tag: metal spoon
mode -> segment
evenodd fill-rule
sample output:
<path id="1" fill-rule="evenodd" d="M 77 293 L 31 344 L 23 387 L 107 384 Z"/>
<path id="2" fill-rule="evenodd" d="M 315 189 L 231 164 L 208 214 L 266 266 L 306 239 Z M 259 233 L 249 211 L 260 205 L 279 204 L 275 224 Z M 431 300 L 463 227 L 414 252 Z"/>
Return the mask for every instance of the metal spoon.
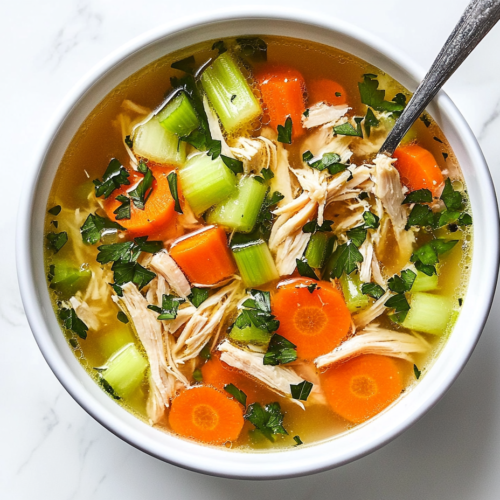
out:
<path id="1" fill-rule="evenodd" d="M 435 60 L 428 73 L 422 81 L 386 139 L 380 150 L 380 154 L 391 156 L 402 139 L 412 125 L 422 113 L 444 84 L 472 51 L 500 19 L 500 0 L 472 0 Z"/>

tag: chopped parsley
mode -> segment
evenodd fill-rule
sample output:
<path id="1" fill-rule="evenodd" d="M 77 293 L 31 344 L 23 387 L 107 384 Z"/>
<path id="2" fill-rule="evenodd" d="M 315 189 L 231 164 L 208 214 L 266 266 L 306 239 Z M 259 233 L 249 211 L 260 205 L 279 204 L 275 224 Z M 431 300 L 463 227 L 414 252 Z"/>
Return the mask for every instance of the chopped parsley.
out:
<path id="1" fill-rule="evenodd" d="M 105 217 L 101 217 L 95 213 L 93 214 L 90 213 L 84 223 L 81 227 L 80 230 L 83 242 L 87 244 L 93 245 L 100 241 L 103 229 L 111 229 L 124 230 L 126 229 L 116 222 L 112 221 Z"/>
<path id="2" fill-rule="evenodd" d="M 180 305 L 185 302 L 185 299 L 171 295 L 167 294 L 163 294 L 162 299 L 162 306 L 160 307 L 153 305 L 148 305 L 147 308 L 156 312 L 160 315 L 156 318 L 159 320 L 171 320 L 176 319 L 178 311 Z"/>
<path id="3" fill-rule="evenodd" d="M 46 235 L 46 237 L 48 244 L 48 248 L 56 253 L 66 244 L 68 240 L 68 236 L 66 232 L 62 232 L 58 233 L 51 232 Z"/>
<path id="4" fill-rule="evenodd" d="M 258 37 L 249 37 L 247 38 L 237 38 L 235 50 L 245 57 L 253 62 L 267 62 L 267 45 L 265 41 Z"/>
<path id="5" fill-rule="evenodd" d="M 118 189 L 122 185 L 130 185 L 129 177 L 129 173 L 116 158 L 112 158 L 103 176 L 102 180 L 97 179 L 93 180 L 95 187 L 95 193 L 97 197 L 104 196 L 104 198 L 108 198 L 114 190 Z"/>
<path id="6" fill-rule="evenodd" d="M 59 205 L 57 205 L 48 210 L 48 213 L 55 216 L 58 216 L 62 209 L 63 208 Z"/>
<path id="7" fill-rule="evenodd" d="M 404 110 L 406 103 L 406 98 L 403 94 L 399 93 L 390 101 L 385 101 L 385 90 L 379 88 L 379 83 L 377 79 L 377 75 L 371 74 L 365 74 L 363 77 L 363 82 L 359 82 L 358 86 L 362 103 L 367 105 L 378 111 L 385 112 L 391 112 L 397 117 Z"/>
<path id="8" fill-rule="evenodd" d="M 440 143 L 443 144 L 443 141 L 437 137 L 433 137 L 433 138 L 435 141 Z"/>
<path id="9" fill-rule="evenodd" d="M 376 215 L 374 214 L 370 211 L 365 211 L 363 214 L 363 218 L 365 222 L 364 228 L 376 229 L 379 227 L 380 223 L 380 218 Z"/>
<path id="10" fill-rule="evenodd" d="M 395 313 L 407 312 L 411 308 L 404 294 L 396 294 L 387 300 L 384 305 L 389 308 L 393 308 L 395 311 Z"/>
<path id="11" fill-rule="evenodd" d="M 117 319 L 121 322 L 125 324 L 129 323 L 129 319 L 126 314 L 122 311 L 119 311 L 117 315 Z"/>
<path id="12" fill-rule="evenodd" d="M 278 136 L 278 141 L 285 144 L 291 144 L 292 142 L 292 120 L 290 116 L 288 116 L 285 121 L 285 125 L 279 125 L 277 126 Z"/>
<path id="13" fill-rule="evenodd" d="M 307 401 L 313 387 L 313 384 L 310 382 L 305 380 L 297 385 L 291 384 L 290 383 L 290 387 L 292 398 L 298 400 Z"/>
<path id="14" fill-rule="evenodd" d="M 388 280 L 388 288 L 392 291 L 398 294 L 408 292 L 410 291 L 416 278 L 416 273 L 409 269 L 401 271 L 401 276 L 395 275 Z"/>
<path id="15" fill-rule="evenodd" d="M 448 177 L 445 182 L 445 186 L 443 190 L 440 199 L 445 203 L 447 210 L 461 210 L 463 202 L 462 195 L 460 192 L 454 190 L 451 181 Z"/>
<path id="16" fill-rule="evenodd" d="M 368 108 L 366 115 L 364 119 L 364 126 L 367 138 L 368 137 L 369 138 L 371 134 L 371 127 L 375 128 L 379 126 L 380 122 L 376 117 L 373 112 L 371 108 Z"/>
<path id="17" fill-rule="evenodd" d="M 472 224 L 472 217 L 468 214 L 466 213 L 462 213 L 458 219 L 457 222 L 458 225 L 463 227 L 464 226 L 468 226 Z"/>
<path id="18" fill-rule="evenodd" d="M 151 171 L 144 162 L 140 162 L 138 167 L 138 171 L 144 175 L 143 179 L 139 183 L 136 188 L 129 192 L 129 196 L 135 206 L 139 209 L 144 210 L 147 201 L 153 190 L 152 188 L 153 182 L 155 179 Z"/>
<path id="19" fill-rule="evenodd" d="M 301 438 L 297 435 L 293 437 L 294 442 L 295 440 L 296 445 L 293 446 L 298 446 L 303 444 L 303 443 L 301 439 Z"/>
<path id="20" fill-rule="evenodd" d="M 225 41 L 219 40 L 212 45 L 212 50 L 217 50 L 219 55 L 227 51 L 227 48 L 224 42 Z"/>
<path id="21" fill-rule="evenodd" d="M 252 289 L 250 291 L 251 299 L 248 299 L 243 302 L 242 307 L 245 307 L 241 311 L 234 324 L 239 328 L 242 329 L 252 325 L 255 327 L 260 329 L 267 333 L 274 333 L 279 327 L 279 323 L 271 313 L 270 292 Z"/>
<path id="22" fill-rule="evenodd" d="M 329 172 L 333 175 L 337 173 L 346 169 L 348 166 L 341 163 L 341 157 L 336 153 L 331 152 L 323 154 L 321 159 L 312 161 L 314 157 L 309 150 L 304 152 L 302 156 L 303 161 L 310 167 L 319 171 L 322 171 L 328 168 Z"/>
<path id="23" fill-rule="evenodd" d="M 87 337 L 88 326 L 79 318 L 73 308 L 64 308 L 59 311 L 59 317 L 63 324 L 64 328 L 65 328 L 73 332 L 77 335 L 82 339 L 86 339 Z"/>
<path id="24" fill-rule="evenodd" d="M 127 135 L 124 140 L 125 144 L 130 148 L 134 147 L 133 146 L 133 141 L 131 139 L 130 135 Z"/>
<path id="25" fill-rule="evenodd" d="M 426 115 L 425 113 L 421 115 L 419 119 L 422 121 L 427 128 L 430 127 L 431 123 L 430 119 L 427 114 Z"/>
<path id="26" fill-rule="evenodd" d="M 435 266 L 439 261 L 439 255 L 441 255 L 452 249 L 458 242 L 458 240 L 434 239 L 417 249 L 412 255 L 410 260 L 415 263 L 415 267 L 420 271 L 429 276 L 437 274 Z"/>
<path id="27" fill-rule="evenodd" d="M 317 219 L 313 219 L 305 224 L 302 229 L 302 232 L 306 233 L 325 232 L 329 232 L 333 229 L 332 228 L 333 221 L 329 220 L 324 220 L 321 226 L 317 224 Z"/>
<path id="28" fill-rule="evenodd" d="M 200 352 L 199 356 L 203 359 L 207 361 L 211 359 L 211 353 L 210 348 L 208 343 L 207 343 Z"/>
<path id="29" fill-rule="evenodd" d="M 224 386 L 224 390 L 230 394 L 240 403 L 245 407 L 246 407 L 247 396 L 244 392 L 237 388 L 234 384 L 231 383 Z"/>
<path id="30" fill-rule="evenodd" d="M 304 277 L 307 277 L 316 280 L 318 280 L 318 278 L 311 266 L 309 265 L 307 261 L 299 259 L 296 259 L 296 263 L 297 269 L 300 275 Z"/>
<path id="31" fill-rule="evenodd" d="M 117 209 L 112 212 L 115 216 L 116 220 L 129 220 L 131 217 L 131 199 L 126 196 L 122 194 L 116 197 L 116 200 L 120 202 L 121 204 Z"/>
<path id="32" fill-rule="evenodd" d="M 369 194 L 366 192 L 361 192 L 358 197 L 360 201 L 361 200 L 364 200 L 369 198 Z"/>
<path id="33" fill-rule="evenodd" d="M 249 406 L 245 415 L 244 418 L 254 425 L 257 429 L 261 431 L 264 436 L 272 442 L 274 442 L 274 435 L 280 434 L 287 435 L 288 433 L 283 426 L 283 415 L 279 403 L 275 402 L 262 407 L 259 403 L 254 403 Z"/>
<path id="34" fill-rule="evenodd" d="M 376 300 L 380 299 L 385 293 L 385 291 L 380 285 L 373 283 L 364 283 L 361 288 L 362 293 L 371 297 L 375 299 Z"/>
<path id="35" fill-rule="evenodd" d="M 354 128 L 352 124 L 347 122 L 343 124 L 333 127 L 334 134 L 348 136 L 360 137 L 363 138 L 363 134 L 361 126 L 361 122 L 363 121 L 364 117 L 353 117 L 356 124 L 356 128 Z"/>
<path id="36" fill-rule="evenodd" d="M 171 64 L 171 68 L 179 70 L 182 71 L 191 75 L 193 75 L 195 70 L 195 59 L 193 55 L 192 55 L 180 60 L 175 62 Z"/>
<path id="37" fill-rule="evenodd" d="M 418 380 L 419 379 L 421 375 L 421 371 L 418 368 L 416 364 L 415 363 L 413 367 L 414 369 L 415 378 Z"/>
<path id="38" fill-rule="evenodd" d="M 209 294 L 209 293 L 208 289 L 194 287 L 191 289 L 191 293 L 188 297 L 188 299 L 191 303 L 193 305 L 197 308 L 208 298 Z"/>
<path id="39" fill-rule="evenodd" d="M 309 108 L 308 108 L 303 112 L 303 116 L 306 118 L 310 117 L 309 116 Z"/>
<path id="40" fill-rule="evenodd" d="M 201 368 L 196 368 L 193 373 L 193 379 L 197 382 L 201 382 L 203 381 L 203 377 L 202 372 L 200 369 Z"/>
<path id="41" fill-rule="evenodd" d="M 51 223 L 54 227 L 55 228 L 57 229 L 58 227 L 58 221 L 56 220 L 52 220 Z"/>
<path id="42" fill-rule="evenodd" d="M 366 238 L 367 234 L 367 229 L 363 226 L 357 226 L 347 231 L 346 234 L 347 236 L 354 245 L 359 248 L 364 242 Z"/>
<path id="43" fill-rule="evenodd" d="M 152 281 L 156 276 L 155 273 L 143 267 L 137 262 L 115 262 L 112 266 L 111 270 L 114 272 L 114 280 L 116 285 L 120 286 L 129 282 L 133 282 L 138 288 L 140 290 Z"/>
<path id="44" fill-rule="evenodd" d="M 113 388 L 105 378 L 99 373 L 98 378 L 98 382 L 101 386 L 105 392 L 106 392 L 116 400 L 120 400 L 121 399 L 115 392 Z"/>
<path id="45" fill-rule="evenodd" d="M 401 204 L 422 203 L 432 203 L 432 195 L 430 190 L 423 188 L 425 189 L 421 189 L 413 191 L 406 196 Z"/>
<path id="46" fill-rule="evenodd" d="M 311 294 L 315 291 L 317 287 L 317 283 L 311 283 L 311 284 L 306 286 L 306 287 Z"/>
<path id="47" fill-rule="evenodd" d="M 340 278 L 345 271 L 346 274 L 350 274 L 357 268 L 357 264 L 363 262 L 363 257 L 355 244 L 351 241 L 342 245 L 338 246 L 332 255 L 333 265 L 331 273 L 331 278 Z"/>
<path id="48" fill-rule="evenodd" d="M 243 162 L 239 160 L 231 158 L 221 154 L 221 158 L 225 165 L 235 174 L 239 174 L 243 173 Z"/>
<path id="49" fill-rule="evenodd" d="M 177 173 L 173 172 L 172 172 L 168 174 L 167 179 L 169 186 L 170 191 L 173 198 L 175 202 L 175 206 L 174 209 L 177 213 L 182 214 L 183 214 L 180 204 L 178 192 L 178 186 Z"/>
<path id="50" fill-rule="evenodd" d="M 263 359 L 263 364 L 274 366 L 281 364 L 286 364 L 295 361 L 297 358 L 296 345 L 289 341 L 279 334 L 274 334 L 270 341 L 267 351 Z"/>

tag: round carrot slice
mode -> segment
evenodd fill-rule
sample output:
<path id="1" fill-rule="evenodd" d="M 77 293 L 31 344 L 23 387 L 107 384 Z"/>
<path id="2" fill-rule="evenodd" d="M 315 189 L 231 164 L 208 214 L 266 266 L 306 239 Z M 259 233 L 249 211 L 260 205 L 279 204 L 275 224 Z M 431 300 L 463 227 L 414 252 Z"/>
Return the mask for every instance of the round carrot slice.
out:
<path id="1" fill-rule="evenodd" d="M 418 145 L 414 144 L 397 148 L 393 155 L 397 160 L 394 165 L 400 175 L 402 183 L 412 191 L 425 188 L 430 190 L 433 196 L 439 196 L 444 184 L 444 179 L 441 171 L 432 153 Z"/>
<path id="2" fill-rule="evenodd" d="M 341 84 L 329 79 L 316 79 L 307 83 L 308 99 L 309 105 L 313 105 L 319 102 L 325 101 L 326 102 L 333 105 L 342 105 L 347 103 L 347 93 Z"/>
<path id="3" fill-rule="evenodd" d="M 324 281 L 317 282 L 317 288 L 311 292 L 305 286 L 315 282 L 311 280 L 301 278 L 289 282 L 279 288 L 272 301 L 272 312 L 280 322 L 278 333 L 296 345 L 298 357 L 305 359 L 311 359 L 331 351 L 338 346 L 345 337 L 349 330 L 351 322 L 351 317 L 341 293 L 328 282 Z"/>
<path id="4" fill-rule="evenodd" d="M 368 354 L 359 356 L 329 369 L 321 375 L 321 385 L 327 399 L 333 411 L 349 421 L 355 423 L 360 423 L 365 421 L 379 413 L 397 399 L 403 389 L 402 378 L 395 362 L 392 358 L 385 356 Z"/>
<path id="5" fill-rule="evenodd" d="M 176 221 L 175 202 L 171 194 L 167 178 L 172 169 L 158 166 L 150 167 L 155 179 L 152 192 L 147 201 L 144 210 L 137 208 L 131 201 L 131 215 L 130 219 L 126 219 L 116 220 L 116 216 L 113 212 L 122 204 L 115 198 L 120 195 L 127 195 L 128 192 L 134 189 L 144 176 L 139 173 L 134 171 L 129 174 L 130 185 L 122 186 L 113 193 L 105 202 L 104 208 L 109 218 L 126 228 L 128 236 L 133 237 L 145 236 L 147 235 L 151 237 L 155 234 L 170 234 L 166 227 L 172 225 L 172 236 L 178 233 L 174 230 Z"/>
<path id="6" fill-rule="evenodd" d="M 169 418 L 169 422 L 173 431 L 179 435 L 209 444 L 222 444 L 228 441 L 233 441 L 237 439 L 244 425 L 243 410 L 242 405 L 219 391 L 211 387 L 199 386 L 182 392 L 173 400 Z"/>

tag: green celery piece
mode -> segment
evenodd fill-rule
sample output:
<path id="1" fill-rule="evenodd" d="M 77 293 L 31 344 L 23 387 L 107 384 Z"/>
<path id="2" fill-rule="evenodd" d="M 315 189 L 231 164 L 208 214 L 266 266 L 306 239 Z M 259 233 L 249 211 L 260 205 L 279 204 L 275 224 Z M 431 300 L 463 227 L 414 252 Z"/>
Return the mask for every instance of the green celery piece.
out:
<path id="1" fill-rule="evenodd" d="M 423 292 L 411 293 L 410 309 L 405 319 L 402 324 L 403 327 L 420 332 L 436 335 L 444 335 L 447 331 L 447 326 L 450 319 L 453 306 L 453 302 L 450 298 Z"/>
<path id="2" fill-rule="evenodd" d="M 305 253 L 305 257 L 308 263 L 312 268 L 317 269 L 322 267 L 325 259 L 326 253 L 329 237 L 327 233 L 321 232 L 315 232 L 311 237 Z"/>
<path id="3" fill-rule="evenodd" d="M 348 275 L 344 273 L 339 279 L 344 297 L 348 308 L 351 313 L 354 313 L 368 306 L 369 304 L 369 297 L 363 294 L 361 290 L 362 285 L 358 272 Z"/>
<path id="4" fill-rule="evenodd" d="M 201 80 L 202 85 L 213 107 L 217 113 L 226 131 L 231 133 L 241 128 L 262 114 L 262 110 L 258 100 L 253 93 L 245 77 L 240 70 L 238 65 L 229 52 L 224 52 L 202 73 Z"/>
<path id="5" fill-rule="evenodd" d="M 99 348 L 99 352 L 108 358 L 112 356 L 115 353 L 121 350 L 127 345 L 134 342 L 134 335 L 133 335 L 130 327 L 121 324 L 121 327 L 104 333 L 100 333 L 98 341 Z"/>
<path id="6" fill-rule="evenodd" d="M 140 385 L 144 378 L 144 373 L 149 364 L 134 344 L 129 344 L 110 358 L 106 364 L 107 368 L 102 372 L 102 376 L 112 388 L 115 394 L 123 398 L 129 395 Z"/>
<path id="7" fill-rule="evenodd" d="M 206 219 L 209 224 L 216 224 L 238 231 L 236 232 L 247 233 L 253 230 L 268 188 L 266 184 L 258 182 L 254 177 L 245 177 L 240 182 L 235 192 L 227 199 L 213 209 Z"/>
<path id="8" fill-rule="evenodd" d="M 76 294 L 77 292 L 86 288 L 92 275 L 92 270 L 82 270 L 69 263 L 62 261 L 58 262 L 56 261 L 54 265 L 54 275 L 50 283 L 50 288 L 56 291 L 62 300 L 67 300 Z"/>
<path id="9" fill-rule="evenodd" d="M 422 271 L 417 271 L 417 276 L 412 286 L 411 291 L 412 293 L 419 292 L 425 292 L 435 290 L 438 286 L 438 275 L 435 274 L 431 276 L 425 275 L 427 274 L 420 272 Z"/>
<path id="10" fill-rule="evenodd" d="M 413 142 L 417 139 L 418 130 L 416 125 L 412 125 L 401 141 L 400 145 L 404 146 L 409 144 Z M 380 118 L 380 122 L 386 129 L 388 134 L 392 130 L 395 124 L 396 120 L 392 114 L 387 116 L 383 116 Z"/>
<path id="11" fill-rule="evenodd" d="M 235 260 L 241 276 L 246 287 L 256 287 L 264 284 L 279 278 L 279 275 L 272 256 L 266 243 L 262 240 L 246 245 L 233 247 L 232 249 Z"/>
<path id="12" fill-rule="evenodd" d="M 203 153 L 191 157 L 181 169 L 178 174 L 183 194 L 195 214 L 199 215 L 204 212 L 209 208 L 223 201 L 233 194 L 236 189 L 236 177 L 224 163 L 220 156 L 214 160 L 209 156 Z"/>
<path id="13" fill-rule="evenodd" d="M 179 138 L 173 133 L 166 130 L 160 123 L 157 117 L 153 117 L 146 123 L 140 126 L 135 130 L 133 140 L 133 150 L 135 154 L 159 163 L 180 166 L 185 162 L 186 154 L 186 142 L 179 142 Z"/>
<path id="14" fill-rule="evenodd" d="M 160 123 L 168 132 L 175 134 L 180 137 L 189 135 L 193 130 L 199 127 L 199 121 L 191 103 L 184 92 L 182 92 L 164 107 L 157 116 Z"/>
<path id="15" fill-rule="evenodd" d="M 251 324 L 251 325 L 247 327 L 242 329 L 234 325 L 229 333 L 229 337 L 233 340 L 241 343 L 248 344 L 267 345 L 272 337 L 272 333 L 269 333 Z"/>

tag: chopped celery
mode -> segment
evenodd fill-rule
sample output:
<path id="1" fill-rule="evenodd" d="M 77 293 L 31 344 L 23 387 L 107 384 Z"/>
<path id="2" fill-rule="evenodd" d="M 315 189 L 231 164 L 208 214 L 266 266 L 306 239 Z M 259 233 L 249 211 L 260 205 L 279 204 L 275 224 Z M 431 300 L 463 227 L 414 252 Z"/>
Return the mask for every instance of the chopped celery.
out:
<path id="1" fill-rule="evenodd" d="M 157 116 L 160 123 L 166 130 L 181 137 L 187 135 L 199 126 L 199 122 L 194 109 L 184 91 L 164 107 Z"/>
<path id="2" fill-rule="evenodd" d="M 236 191 L 226 200 L 216 206 L 206 219 L 208 223 L 221 225 L 240 232 L 246 233 L 252 231 L 267 191 L 267 185 L 256 180 L 255 177 L 245 177 L 240 182 Z"/>
<path id="3" fill-rule="evenodd" d="M 438 287 L 438 277 L 436 274 L 429 276 L 424 273 L 417 271 L 417 276 L 412 286 L 411 291 L 412 293 L 419 292 L 424 292 L 434 290 Z"/>
<path id="4" fill-rule="evenodd" d="M 399 145 L 407 145 L 411 143 L 416 140 L 418 132 L 416 125 L 413 125 L 405 135 L 401 141 Z M 387 116 L 382 116 L 380 119 L 381 124 L 386 128 L 388 132 L 394 127 L 396 120 L 392 115 Z"/>
<path id="5" fill-rule="evenodd" d="M 168 131 L 161 125 L 157 117 L 154 117 L 146 123 L 140 126 L 135 130 L 133 140 L 133 152 L 138 155 L 159 163 L 174 165 L 180 165 L 184 163 L 186 155 L 186 142 L 179 142 L 179 137 L 173 133 Z"/>
<path id="6" fill-rule="evenodd" d="M 214 205 L 223 201 L 231 195 L 236 189 L 236 176 L 227 168 L 220 156 L 214 160 L 209 156 L 205 154 L 197 154 L 189 159 L 185 165 L 179 172 L 179 177 L 183 194 L 195 214 L 199 215 Z"/>
<path id="7" fill-rule="evenodd" d="M 233 253 L 238 268 L 244 283 L 248 287 L 256 287 L 278 278 L 279 276 L 272 256 L 266 243 L 262 240 L 247 245 L 237 246 L 232 248 Z"/>
<path id="8" fill-rule="evenodd" d="M 369 302 L 368 296 L 363 294 L 361 290 L 362 283 L 357 272 L 349 275 L 344 273 L 339 279 L 348 310 L 353 313 L 368 306 Z"/>
<path id="9" fill-rule="evenodd" d="M 272 333 L 269 333 L 251 324 L 251 325 L 247 327 L 242 329 L 234 325 L 229 333 L 229 337 L 234 341 L 243 343 L 247 344 L 248 343 L 260 345 L 264 344 L 268 344 L 272 336 Z"/>
<path id="10" fill-rule="evenodd" d="M 441 335 L 446 333 L 447 326 L 449 322 L 452 310 L 452 300 L 446 297 L 420 292 L 411 294 L 410 309 L 402 325 L 406 328 L 430 334 Z"/>
<path id="11" fill-rule="evenodd" d="M 88 284 L 92 275 L 92 271 L 88 269 L 86 270 L 82 270 L 66 262 L 63 261 L 54 263 L 54 268 L 53 277 L 50 282 L 50 288 L 56 291 L 62 300 L 66 300 L 75 295 L 79 291 L 84 289 Z"/>
<path id="12" fill-rule="evenodd" d="M 233 132 L 259 116 L 262 112 L 261 106 L 252 91 L 245 77 L 240 70 L 237 64 L 228 51 L 222 54 L 202 73 L 201 80 L 202 85 L 213 107 L 217 113 L 223 125 L 228 132 Z"/>
<path id="13" fill-rule="evenodd" d="M 144 377 L 144 373 L 148 365 L 148 363 L 140 353 L 134 344 L 129 344 L 108 360 L 106 369 L 101 375 L 112 388 L 115 394 L 121 397 L 127 396 L 140 385 Z"/>
<path id="14" fill-rule="evenodd" d="M 328 243 L 329 237 L 326 233 L 322 232 L 317 232 L 312 235 L 308 245 L 305 253 L 305 257 L 309 265 L 313 268 L 317 269 L 322 267 L 324 262 Z"/>
<path id="15" fill-rule="evenodd" d="M 123 326 L 119 329 L 106 332 L 100 335 L 98 340 L 99 350 L 104 356 L 109 357 L 114 353 L 122 349 L 126 345 L 134 342 L 134 336 L 130 328 Z"/>

